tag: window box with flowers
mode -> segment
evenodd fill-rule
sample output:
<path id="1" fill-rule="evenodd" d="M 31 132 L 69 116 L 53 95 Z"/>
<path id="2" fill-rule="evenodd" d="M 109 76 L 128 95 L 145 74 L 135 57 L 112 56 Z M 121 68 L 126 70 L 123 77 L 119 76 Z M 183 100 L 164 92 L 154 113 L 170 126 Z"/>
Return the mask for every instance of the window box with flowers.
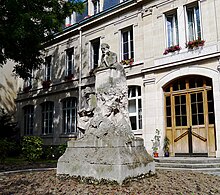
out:
<path id="1" fill-rule="evenodd" d="M 42 84 L 43 89 L 48 89 L 50 87 L 51 81 L 49 80 L 45 80 L 47 81 L 43 81 Z"/>
<path id="2" fill-rule="evenodd" d="M 180 51 L 181 49 L 182 48 L 178 45 L 173 46 L 167 48 L 167 50 L 166 48 L 163 54 L 163 55 L 167 55 L 169 53 L 173 53 L 177 51 Z"/>
<path id="3" fill-rule="evenodd" d="M 65 81 L 69 81 L 73 79 L 74 77 L 74 75 L 72 74 L 68 74 L 70 75 L 66 75 L 64 79 Z"/>
<path id="4" fill-rule="evenodd" d="M 24 87 L 23 90 L 24 93 L 28 93 L 29 91 L 32 87 L 31 85 Z"/>
<path id="5" fill-rule="evenodd" d="M 131 67 L 132 63 L 133 65 L 134 59 L 132 58 L 127 60 L 123 60 L 120 62 L 124 65 L 130 65 Z"/>
<path id="6" fill-rule="evenodd" d="M 191 49 L 193 49 L 204 46 L 205 40 L 203 40 L 200 38 L 196 39 L 198 40 L 188 41 L 190 42 L 186 43 L 186 48 Z"/>

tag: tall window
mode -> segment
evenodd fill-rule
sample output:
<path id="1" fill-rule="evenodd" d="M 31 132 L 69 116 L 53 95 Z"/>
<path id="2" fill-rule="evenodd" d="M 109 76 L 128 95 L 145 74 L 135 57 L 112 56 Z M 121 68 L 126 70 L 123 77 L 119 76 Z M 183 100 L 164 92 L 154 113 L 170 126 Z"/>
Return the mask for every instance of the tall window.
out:
<path id="1" fill-rule="evenodd" d="M 53 129 L 53 119 L 54 103 L 52 102 L 46 102 L 42 104 L 42 134 L 44 135 L 51 134 Z"/>
<path id="2" fill-rule="evenodd" d="M 193 6 L 188 6 L 186 7 L 187 23 L 187 27 L 188 41 L 191 41 L 201 38 L 201 31 L 200 16 L 200 12 L 198 4 L 197 4 Z"/>
<path id="3" fill-rule="evenodd" d="M 32 105 L 27 105 L 29 106 L 25 106 L 24 109 L 24 135 L 33 135 L 33 126 L 34 110 L 34 106 Z"/>
<path id="4" fill-rule="evenodd" d="M 177 14 L 175 11 L 175 13 L 167 15 L 166 16 L 166 22 L 167 38 L 167 47 L 169 47 L 174 46 L 179 44 L 179 38 L 178 25 Z"/>
<path id="5" fill-rule="evenodd" d="M 74 50 L 75 49 L 71 48 L 67 50 L 66 51 L 66 76 L 73 76 L 74 72 Z"/>
<path id="6" fill-rule="evenodd" d="M 51 66 L 52 60 L 52 56 L 49 56 L 45 58 L 45 71 L 44 80 L 46 81 L 50 81 L 51 79 L 51 72 L 52 64 Z"/>
<path id="7" fill-rule="evenodd" d="M 130 86 L 128 90 L 128 100 L 129 106 L 128 104 L 129 115 L 131 123 L 132 130 L 137 130 L 142 129 L 142 110 L 141 93 L 141 87 L 139 86 Z"/>
<path id="8" fill-rule="evenodd" d="M 98 65 L 99 58 L 100 42 L 100 38 L 99 38 L 97 39 L 96 39 L 92 41 L 91 42 L 91 66 L 92 68 L 96 68 Z"/>
<path id="9" fill-rule="evenodd" d="M 73 12 L 72 14 L 67 17 L 66 16 L 65 23 L 65 27 L 66 27 L 70 26 L 74 24 L 76 20 L 75 17 L 75 13 Z"/>
<path id="10" fill-rule="evenodd" d="M 121 45 L 121 49 L 122 53 L 121 52 L 122 60 L 127 60 L 133 58 L 134 58 L 134 54 L 133 39 L 133 29 L 134 28 L 130 27 L 128 28 L 127 28 L 121 31 L 122 37 Z"/>
<path id="11" fill-rule="evenodd" d="M 94 9 L 94 14 L 96 14 L 100 12 L 100 0 L 92 0 Z"/>
<path id="12" fill-rule="evenodd" d="M 71 133 L 75 133 L 77 130 L 77 102 L 75 98 L 68 98 L 63 101 L 63 133 L 67 134 Z"/>

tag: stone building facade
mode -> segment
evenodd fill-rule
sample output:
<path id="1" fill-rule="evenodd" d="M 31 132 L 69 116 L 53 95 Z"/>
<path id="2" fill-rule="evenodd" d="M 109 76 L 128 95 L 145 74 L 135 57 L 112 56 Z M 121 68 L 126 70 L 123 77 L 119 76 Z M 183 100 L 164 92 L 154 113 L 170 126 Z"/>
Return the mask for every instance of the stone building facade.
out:
<path id="1" fill-rule="evenodd" d="M 66 19 L 66 27 L 62 33 L 56 35 L 55 39 L 48 44 L 45 49 L 45 63 L 40 70 L 34 72 L 32 81 L 26 82 L 23 92 L 18 94 L 17 103 L 19 125 L 22 131 L 22 135 L 41 135 L 46 144 L 59 144 L 78 135 L 77 128 L 77 112 L 82 106 L 83 91 L 87 86 L 94 87 L 94 77 L 91 71 L 98 66 L 100 58 L 100 43 L 109 43 L 111 51 L 117 53 L 119 62 L 123 63 L 127 76 L 130 120 L 134 134 L 144 138 L 146 150 L 152 152 L 152 141 L 156 129 L 160 129 L 161 143 L 159 152 L 162 157 L 163 138 L 167 136 L 170 140 L 170 155 L 175 156 L 199 156 L 220 157 L 220 108 L 220 14 L 220 1 L 216 0 L 132 0 L 121 1 L 117 0 L 112 1 L 104 0 L 89 0 L 85 2 L 87 7 L 85 13 L 81 16 L 74 14 Z"/>

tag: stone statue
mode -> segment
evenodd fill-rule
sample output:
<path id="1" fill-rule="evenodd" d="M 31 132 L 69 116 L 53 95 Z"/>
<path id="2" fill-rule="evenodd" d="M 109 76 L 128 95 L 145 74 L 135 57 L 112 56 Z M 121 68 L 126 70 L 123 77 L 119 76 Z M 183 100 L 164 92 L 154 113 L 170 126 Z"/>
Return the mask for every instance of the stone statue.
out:
<path id="1" fill-rule="evenodd" d="M 84 90 L 84 107 L 79 111 L 78 128 L 84 133 L 82 137 L 68 142 L 68 146 L 64 154 L 59 158 L 57 166 L 57 175 L 62 175 L 76 176 L 81 178 L 86 177 L 97 181 L 108 180 L 115 181 L 121 184 L 128 178 L 136 177 L 143 174 L 148 175 L 154 174 L 155 170 L 155 165 L 152 158 L 147 152 L 144 146 L 143 138 L 135 138 L 131 128 L 128 110 L 128 90 L 125 72 L 123 66 L 117 62 L 117 55 L 109 50 L 109 45 L 104 43 L 101 45 L 102 55 L 100 66 L 95 71 L 95 93 L 89 87 Z"/>
<path id="2" fill-rule="evenodd" d="M 108 44 L 104 43 L 101 44 L 101 49 L 102 53 L 101 62 L 99 66 L 97 67 L 102 68 L 104 68 L 114 66 L 117 61 L 117 55 L 113 52 L 109 51 L 110 47 Z"/>
<path id="3" fill-rule="evenodd" d="M 96 106 L 96 98 L 95 94 L 90 87 L 86 87 L 83 93 L 84 100 L 82 106 L 83 104 L 83 108 L 82 109 L 78 111 L 78 115 L 77 128 L 84 134 L 86 130 L 87 129 L 88 129 L 90 122 L 94 114 L 94 110 Z"/>

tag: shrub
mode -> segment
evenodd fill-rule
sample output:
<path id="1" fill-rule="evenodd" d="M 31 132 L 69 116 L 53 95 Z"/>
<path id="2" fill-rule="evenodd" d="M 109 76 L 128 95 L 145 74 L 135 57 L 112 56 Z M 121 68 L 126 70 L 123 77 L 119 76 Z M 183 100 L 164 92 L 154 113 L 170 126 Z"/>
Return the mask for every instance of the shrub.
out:
<path id="1" fill-rule="evenodd" d="M 11 153 L 16 150 L 17 146 L 16 148 L 16 144 L 15 142 L 9 141 L 6 139 L 0 139 L 0 162 L 3 163 L 5 162 L 6 157 L 10 156 Z"/>
<path id="2" fill-rule="evenodd" d="M 60 146 L 59 144 L 58 151 L 59 157 L 64 154 L 65 150 L 66 150 L 67 146 L 66 144 L 61 144 Z"/>
<path id="3" fill-rule="evenodd" d="M 42 154 L 43 159 L 57 159 L 64 153 L 67 146 L 66 144 L 63 144 L 59 145 L 53 145 L 43 146 L 43 156 Z"/>
<path id="4" fill-rule="evenodd" d="M 22 153 L 25 158 L 30 162 L 32 162 L 40 158 L 42 154 L 42 148 L 43 142 L 41 138 L 36 136 L 24 136 L 22 140 Z"/>

